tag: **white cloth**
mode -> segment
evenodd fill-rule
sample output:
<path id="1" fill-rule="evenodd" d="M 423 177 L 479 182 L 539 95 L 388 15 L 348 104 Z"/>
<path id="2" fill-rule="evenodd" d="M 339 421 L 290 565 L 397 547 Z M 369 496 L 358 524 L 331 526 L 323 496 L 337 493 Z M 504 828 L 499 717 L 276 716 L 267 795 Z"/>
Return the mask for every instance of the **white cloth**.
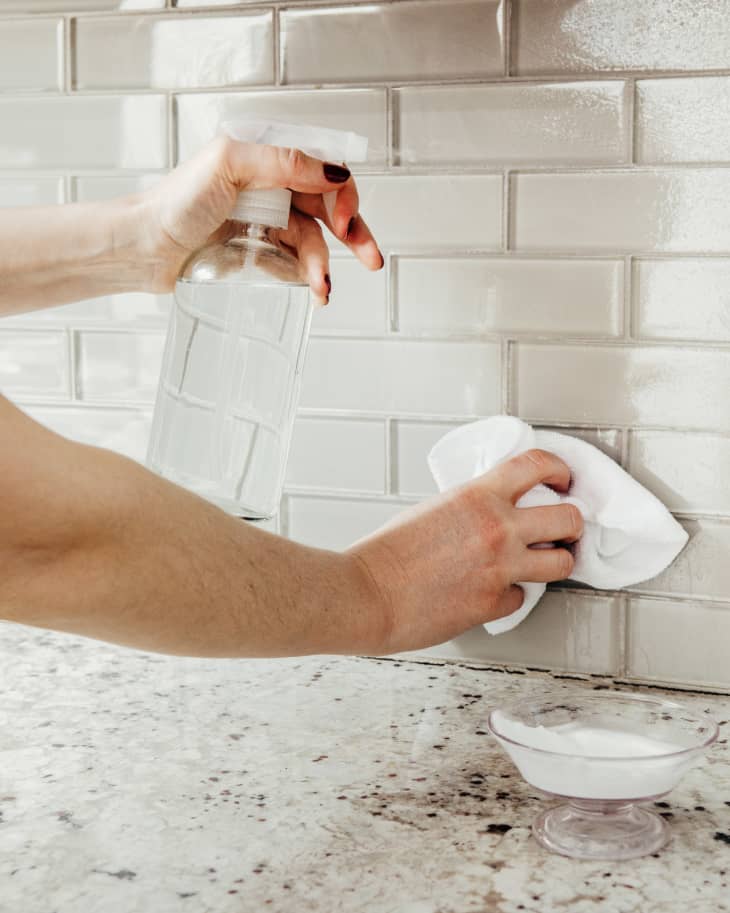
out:
<path id="1" fill-rule="evenodd" d="M 689 539 L 686 532 L 657 498 L 638 483 L 607 455 L 583 440 L 554 432 L 536 430 L 516 417 L 499 415 L 454 429 L 437 442 L 428 456 L 429 466 L 440 491 L 462 484 L 514 456 L 535 447 L 554 453 L 570 467 L 573 480 L 568 495 L 562 495 L 543 485 L 536 486 L 518 501 L 519 508 L 568 502 L 575 504 L 581 512 L 585 523 L 584 533 L 575 550 L 575 565 L 571 579 L 597 588 L 619 589 L 654 577 L 674 560 Z M 525 593 L 523 605 L 511 615 L 485 625 L 488 633 L 497 634 L 510 630 L 526 618 L 546 590 L 544 584 L 520 583 Z"/>

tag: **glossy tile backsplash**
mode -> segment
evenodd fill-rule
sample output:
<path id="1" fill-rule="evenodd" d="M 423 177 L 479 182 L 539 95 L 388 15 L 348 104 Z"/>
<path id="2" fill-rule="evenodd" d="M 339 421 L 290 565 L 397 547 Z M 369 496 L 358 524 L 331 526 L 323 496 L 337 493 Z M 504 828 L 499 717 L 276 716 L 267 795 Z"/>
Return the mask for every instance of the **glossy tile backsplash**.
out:
<path id="1" fill-rule="evenodd" d="M 556 586 L 524 625 L 500 638 L 475 630 L 430 651 L 431 655 L 730 690 L 727 644 L 730 628 L 730 0 L 393 0 L 385 2 L 289 0 L 0 0 L 0 205 L 11 206 L 103 199 L 148 188 L 168 167 L 191 156 L 215 133 L 219 121 L 246 112 L 354 130 L 370 138 L 368 161 L 356 167 L 363 212 L 382 242 L 387 268 L 379 274 L 366 274 L 332 242 L 332 305 L 316 314 L 279 531 L 298 540 L 340 549 L 435 490 L 424 457 L 437 438 L 460 422 L 506 409 L 539 425 L 583 436 L 617 459 L 674 511 L 693 537 L 677 563 L 658 578 L 619 594 Z M 167 296 L 119 295 L 0 321 L 0 389 L 59 433 L 143 459 L 169 301 Z"/>

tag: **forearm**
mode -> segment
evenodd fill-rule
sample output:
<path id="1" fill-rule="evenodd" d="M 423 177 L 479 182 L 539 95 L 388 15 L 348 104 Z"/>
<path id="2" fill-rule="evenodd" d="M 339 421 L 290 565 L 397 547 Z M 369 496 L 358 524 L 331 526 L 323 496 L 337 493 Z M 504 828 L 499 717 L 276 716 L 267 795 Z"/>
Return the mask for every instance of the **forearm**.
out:
<path id="1" fill-rule="evenodd" d="M 105 202 L 37 208 L 0 209 L 0 316 L 53 306 L 106 294 L 130 291 L 148 290 L 154 286 L 156 262 L 153 246 L 146 237 L 148 221 L 144 213 L 145 202 L 142 196 L 131 196 Z"/>
<path id="2" fill-rule="evenodd" d="M 249 526 L 116 454 L 73 444 L 14 414 L 3 426 L 26 458 L 1 466 L 4 507 L 0 528 L 0 616 L 7 620 L 77 633 L 155 651 L 204 656 L 268 656 L 313 653 L 376 652 L 383 639 L 381 609 L 355 558 L 304 547 Z M 0 417 L 13 407 L 3 406 Z"/>

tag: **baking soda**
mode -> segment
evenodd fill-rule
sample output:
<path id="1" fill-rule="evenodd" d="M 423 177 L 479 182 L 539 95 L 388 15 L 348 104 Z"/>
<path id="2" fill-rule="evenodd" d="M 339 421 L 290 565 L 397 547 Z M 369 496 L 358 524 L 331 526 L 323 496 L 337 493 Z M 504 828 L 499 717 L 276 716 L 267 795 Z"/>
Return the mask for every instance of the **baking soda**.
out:
<path id="1" fill-rule="evenodd" d="M 543 791 L 568 797 L 609 800 L 647 798 L 665 793 L 672 789 L 684 773 L 702 754 L 698 751 L 685 751 L 684 746 L 624 730 L 600 727 L 574 721 L 553 727 L 531 726 L 505 718 L 498 712 L 493 715 L 493 723 L 500 736 L 513 741 L 500 741 L 527 781 Z"/>

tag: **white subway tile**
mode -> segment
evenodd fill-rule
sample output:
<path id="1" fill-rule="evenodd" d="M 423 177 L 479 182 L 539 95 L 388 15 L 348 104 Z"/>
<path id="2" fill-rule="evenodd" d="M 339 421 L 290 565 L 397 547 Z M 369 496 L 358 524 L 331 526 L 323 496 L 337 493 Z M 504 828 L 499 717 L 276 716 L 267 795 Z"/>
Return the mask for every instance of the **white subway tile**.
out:
<path id="1" fill-rule="evenodd" d="M 385 89 L 351 89 L 319 90 L 293 90 L 223 93 L 187 94 L 176 96 L 178 128 L 178 160 L 183 161 L 189 158 L 219 132 L 221 123 L 241 115 L 262 117 L 356 132 L 368 138 L 368 164 L 383 165 L 387 155 L 387 126 Z M 351 163 L 354 170 L 361 166 Z"/>
<path id="2" fill-rule="evenodd" d="M 344 550 L 358 540 L 376 531 L 405 507 L 395 502 L 334 499 L 318 499 L 299 496 L 288 496 L 287 501 L 288 533 L 293 540 L 313 547 L 337 550 Z"/>
<path id="3" fill-rule="evenodd" d="M 398 159 L 400 164 L 478 164 L 506 162 L 511 164 L 565 162 L 607 164 L 625 162 L 628 156 L 627 121 L 625 115 L 625 90 L 623 82 L 602 82 L 468 86 L 413 87 L 397 90 L 395 100 L 398 113 Z"/>
<path id="4" fill-rule="evenodd" d="M 0 207 L 31 206 L 53 205 L 63 202 L 64 196 L 63 178 L 57 177 L 37 177 L 23 174 L 11 177 L 0 177 Z"/>
<path id="5" fill-rule="evenodd" d="M 156 394 L 164 342 L 164 334 L 97 332 L 78 333 L 78 396 L 87 401 L 114 401 L 153 402 Z"/>
<path id="6" fill-rule="evenodd" d="M 634 262 L 633 283 L 633 299 L 635 332 L 642 338 L 695 340 L 713 342 L 730 342 L 730 259 L 705 258 L 678 260 L 638 260 Z"/>
<path id="7" fill-rule="evenodd" d="M 23 406 L 24 410 L 36 420 L 58 434 L 80 443 L 101 447 L 115 451 L 144 464 L 149 436 L 151 417 L 150 411 L 122 409 L 107 410 L 88 407 L 67 407 Z"/>
<path id="8" fill-rule="evenodd" d="M 456 423 L 434 422 L 426 423 L 399 421 L 395 424 L 394 460 L 395 470 L 393 482 L 394 490 L 403 495 L 427 496 L 437 492 L 437 488 L 427 464 L 427 455 L 439 439 L 455 427 Z"/>
<path id="9" fill-rule="evenodd" d="M 158 183 L 163 175 L 160 174 L 144 174 L 136 175 L 83 176 L 74 178 L 74 200 L 80 202 L 88 202 L 106 200 L 125 195 L 141 193 Z"/>
<path id="10" fill-rule="evenodd" d="M 728 140 L 728 123 L 730 119 L 730 77 L 700 77 L 690 78 L 642 80 L 636 83 L 637 161 L 646 163 L 730 161 L 730 144 Z"/>
<path id="11" fill-rule="evenodd" d="M 281 70 L 283 83 L 313 83 L 402 80 L 426 77 L 430 79 L 499 75 L 503 72 L 502 53 L 502 9 L 498 0 L 449 0 L 448 5 L 438 0 L 404 1 L 396 4 L 376 3 L 352 7 L 285 9 L 281 11 Z"/>
<path id="12" fill-rule="evenodd" d="M 455 334 L 494 332 L 578 336 L 617 336 L 621 330 L 623 302 L 623 263 L 615 260 L 535 260 L 504 258 L 449 258 L 401 257 L 397 259 L 396 279 L 398 324 L 400 329 L 412 333 L 432 333 Z"/>
<path id="13" fill-rule="evenodd" d="M 70 393 L 67 336 L 64 332 L 12 331 L 3 329 L 0 333 L 0 392 L 11 397 L 59 399 L 67 399 Z"/>
<path id="14" fill-rule="evenodd" d="M 728 662 L 727 644 L 730 640 L 730 606 L 713 604 L 644 598 L 631 598 L 628 616 L 628 672 L 631 676 L 646 680 L 677 682 L 686 684 L 730 686 L 730 666 Z"/>
<path id="15" fill-rule="evenodd" d="M 601 250 L 634 252 L 649 251 L 730 252 L 730 208 L 725 204 L 730 195 L 730 170 L 718 168 L 595 173 L 551 174 L 521 174 L 513 179 L 514 204 L 512 242 L 517 249 L 567 251 Z"/>
<path id="16" fill-rule="evenodd" d="M 475 628 L 447 643 L 413 654 L 482 662 L 550 669 L 577 673 L 618 674 L 620 661 L 619 635 L 621 622 L 621 605 L 619 599 L 596 595 L 549 590 L 527 619 L 512 631 L 496 636 L 489 635 L 482 627 Z"/>
<path id="17" fill-rule="evenodd" d="M 128 10 L 144 10 L 161 9 L 165 7 L 165 0 L 0 0 L 0 13 L 20 12 L 25 13 L 56 12 L 61 13 L 123 9 Z"/>
<path id="18" fill-rule="evenodd" d="M 725 393 L 730 387 L 730 352 L 722 349 L 702 349 L 665 347 L 591 346 L 561 346 L 516 344 L 514 354 L 514 378 L 517 407 L 520 415 L 531 421 L 597 424 L 638 424 L 724 431 L 730 430 L 730 411 Z"/>
<path id="19" fill-rule="evenodd" d="M 636 431 L 631 433 L 629 441 L 629 470 L 634 477 L 660 498 L 671 511 L 730 514 L 730 437 L 720 435 L 665 431 Z"/>
<path id="20" fill-rule="evenodd" d="M 94 327 L 109 329 L 110 324 L 116 327 L 132 327 L 144 329 L 164 329 L 167 324 L 170 306 L 170 296 L 140 293 L 129 293 L 90 299 L 57 307 L 49 307 L 35 311 L 4 318 L 3 323 L 7 326 L 20 326 L 41 327 L 57 326 L 81 328 Z"/>
<path id="21" fill-rule="evenodd" d="M 455 248 L 497 249 L 500 245 L 502 233 L 502 175 L 454 175 L 420 176 L 388 175 L 376 176 L 363 175 L 358 180 L 361 211 L 381 246 L 385 248 L 411 249 L 425 246 L 448 250 Z"/>
<path id="22" fill-rule="evenodd" d="M 587 442 L 601 450 L 617 463 L 621 463 L 622 441 L 621 431 L 613 428 L 597 428 L 591 429 L 568 427 L 550 427 L 542 425 L 540 429 L 576 437 Z"/>
<path id="23" fill-rule="evenodd" d="M 197 15 L 81 18 L 75 21 L 75 87 L 85 89 L 127 89 L 254 85 L 273 82 L 273 13 L 269 10 L 239 11 L 234 15 L 203 16 Z"/>
<path id="24" fill-rule="evenodd" d="M 329 335 L 341 333 L 382 334 L 387 330 L 387 271 L 383 269 L 376 272 L 367 271 L 353 256 L 333 258 L 330 262 L 330 272 L 332 284 L 332 292 L 329 306 L 315 308 L 312 323 L 312 332 L 316 335 Z"/>
<path id="25" fill-rule="evenodd" d="M 461 343 L 388 340 L 376 341 L 311 339 L 303 380 L 301 406 L 315 409 L 343 409 L 387 413 L 412 413 L 428 415 L 488 414 L 497 410 L 500 399 L 500 353 L 498 345 L 487 343 Z"/>
<path id="26" fill-rule="evenodd" d="M 287 485 L 291 487 L 326 490 L 385 493 L 385 422 L 379 421 L 311 418 L 301 417 L 296 420 L 288 464 Z"/>
<path id="27" fill-rule="evenodd" d="M 395 463 L 394 490 L 402 495 L 413 496 L 427 496 L 435 493 L 437 489 L 427 464 L 427 456 L 430 450 L 443 435 L 456 427 L 455 423 L 438 422 L 424 423 L 420 422 L 398 421 L 395 425 Z M 582 429 L 559 427 L 546 429 L 577 437 L 587 441 L 609 455 L 613 459 L 619 462 L 621 451 L 621 435 L 617 429 Z"/>
<path id="28" fill-rule="evenodd" d="M 4 125 L 0 143 L 0 167 L 29 168 L 111 168 L 149 169 L 164 168 L 167 163 L 167 124 L 164 96 L 151 95 L 105 96 L 0 98 L 0 121 Z"/>
<path id="29" fill-rule="evenodd" d="M 690 534 L 690 541 L 672 565 L 652 580 L 630 588 L 636 592 L 646 592 L 667 595 L 680 595 L 688 598 L 697 597 L 730 601 L 730 528 L 730 521 L 704 518 L 700 520 L 684 520 L 683 525 Z"/>
<path id="30" fill-rule="evenodd" d="M 730 45 L 730 21 L 725 0 L 627 0 L 515 0 L 512 10 L 512 52 L 513 72 L 521 74 L 657 69 L 662 70 L 684 70 L 726 68 L 727 50 Z"/>
<path id="31" fill-rule="evenodd" d="M 44 18 L 35 20 L 6 20 L 0 26 L 0 92 L 21 90 L 56 91 L 62 88 L 61 46 L 62 20 Z"/>

